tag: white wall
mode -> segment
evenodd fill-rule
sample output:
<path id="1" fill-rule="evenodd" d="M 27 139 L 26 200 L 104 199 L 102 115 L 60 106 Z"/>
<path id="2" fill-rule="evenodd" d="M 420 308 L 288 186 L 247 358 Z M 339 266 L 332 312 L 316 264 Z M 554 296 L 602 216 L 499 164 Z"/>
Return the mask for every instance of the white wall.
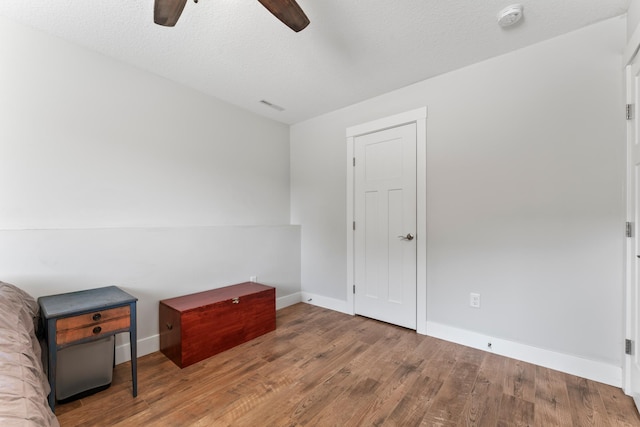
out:
<path id="1" fill-rule="evenodd" d="M 289 223 L 289 168 L 288 127 L 220 102 L 158 77 L 3 20 L 2 29 L 0 89 L 1 144 L 0 191 L 5 202 L 0 206 L 2 228 L 146 226 L 268 224 Z"/>
<path id="2" fill-rule="evenodd" d="M 157 330 L 157 300 L 164 298 L 240 282 L 256 274 L 259 281 L 276 286 L 278 298 L 300 294 L 300 229 L 289 224 L 289 127 L 205 96 L 151 74 L 0 18 L 0 218 L 0 280 L 19 285 L 35 296 L 116 284 L 139 297 L 139 338 L 144 342 L 153 341 Z"/>
<path id="3" fill-rule="evenodd" d="M 631 38 L 632 34 L 640 23 L 640 0 L 629 0 L 629 7 L 627 13 L 627 39 Z"/>
<path id="4" fill-rule="evenodd" d="M 619 378 L 622 357 L 623 257 L 625 123 L 623 119 L 624 92 L 621 53 L 625 43 L 625 16 L 605 21 L 555 39 L 428 80 L 291 127 L 291 220 L 302 225 L 302 292 L 342 302 L 346 301 L 346 163 L 345 128 L 423 106 L 428 106 L 427 135 L 427 317 L 429 330 L 450 330 L 476 337 L 498 338 L 504 342 L 592 361 Z M 469 308 L 469 292 L 481 293 L 482 309 Z M 606 382 L 620 381 L 610 375 Z"/>

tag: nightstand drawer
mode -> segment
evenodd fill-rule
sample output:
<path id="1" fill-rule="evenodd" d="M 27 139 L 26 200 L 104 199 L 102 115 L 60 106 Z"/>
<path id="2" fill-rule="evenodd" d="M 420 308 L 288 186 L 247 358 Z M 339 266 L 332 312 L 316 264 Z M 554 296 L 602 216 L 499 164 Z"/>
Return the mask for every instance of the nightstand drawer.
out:
<path id="1" fill-rule="evenodd" d="M 81 315 L 58 319 L 57 321 L 56 344 L 61 345 L 90 337 L 98 337 L 104 334 L 118 330 L 130 328 L 130 306 L 125 306 Z"/>
<path id="2" fill-rule="evenodd" d="M 131 314 L 129 305 L 120 307 L 99 311 L 97 311 L 81 315 L 57 319 L 56 323 L 56 327 L 59 332 L 66 329 L 76 329 L 85 326 L 93 325 L 98 323 L 116 318 L 127 317 Z"/>

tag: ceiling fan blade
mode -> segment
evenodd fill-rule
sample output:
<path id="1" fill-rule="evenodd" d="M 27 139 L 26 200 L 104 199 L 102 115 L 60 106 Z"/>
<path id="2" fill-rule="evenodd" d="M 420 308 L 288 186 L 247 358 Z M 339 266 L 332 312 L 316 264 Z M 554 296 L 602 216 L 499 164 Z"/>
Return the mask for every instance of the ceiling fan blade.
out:
<path id="1" fill-rule="evenodd" d="M 305 14 L 295 0 L 258 0 L 259 2 L 281 21 L 295 32 L 298 32 L 305 28 L 310 22 Z"/>
<path id="2" fill-rule="evenodd" d="M 159 25 L 173 27 L 177 22 L 185 6 L 187 0 L 155 0 L 154 9 L 154 22 Z"/>

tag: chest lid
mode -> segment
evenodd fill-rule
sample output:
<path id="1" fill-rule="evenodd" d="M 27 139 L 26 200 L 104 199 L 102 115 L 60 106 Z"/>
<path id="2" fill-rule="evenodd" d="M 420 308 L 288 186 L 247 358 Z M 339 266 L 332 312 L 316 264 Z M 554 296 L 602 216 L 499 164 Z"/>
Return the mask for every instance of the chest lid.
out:
<path id="1" fill-rule="evenodd" d="M 215 289 L 168 299 L 166 299 L 159 302 L 178 311 L 183 312 L 202 307 L 237 298 L 241 298 L 250 295 L 271 290 L 276 290 L 273 287 L 253 282 L 246 282 L 238 284 Z"/>

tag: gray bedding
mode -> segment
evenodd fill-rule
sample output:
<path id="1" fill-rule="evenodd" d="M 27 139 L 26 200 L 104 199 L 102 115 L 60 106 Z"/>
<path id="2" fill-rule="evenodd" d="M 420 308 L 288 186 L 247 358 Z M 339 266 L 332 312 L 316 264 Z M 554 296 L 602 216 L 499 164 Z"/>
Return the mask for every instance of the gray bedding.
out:
<path id="1" fill-rule="evenodd" d="M 6 427 L 47 426 L 60 426 L 48 405 L 47 398 L 50 388 L 42 367 L 40 346 L 35 334 L 35 320 L 38 314 L 38 303 L 29 295 L 15 286 L 0 282 L 0 426 Z"/>

